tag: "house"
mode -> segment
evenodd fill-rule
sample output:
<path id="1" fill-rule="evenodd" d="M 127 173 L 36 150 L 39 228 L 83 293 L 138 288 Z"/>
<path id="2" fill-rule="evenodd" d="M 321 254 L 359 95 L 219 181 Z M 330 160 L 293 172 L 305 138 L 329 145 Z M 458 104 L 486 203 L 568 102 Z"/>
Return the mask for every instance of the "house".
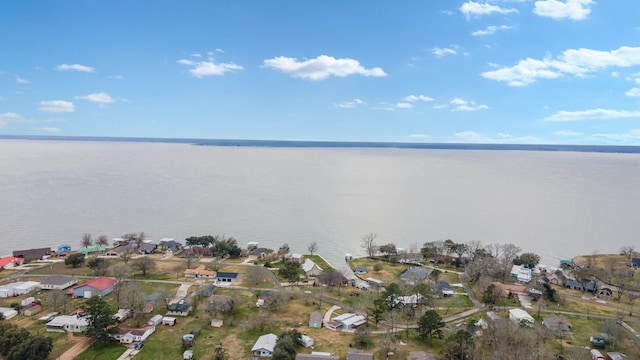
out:
<path id="1" fill-rule="evenodd" d="M 640 258 L 632 258 L 631 261 L 631 266 L 634 267 L 640 267 Z"/>
<path id="2" fill-rule="evenodd" d="M 296 354 L 296 356 L 295 360 L 339 360 L 338 356 L 327 353 L 312 352 L 311 354 L 304 354 L 300 353 Z"/>
<path id="3" fill-rule="evenodd" d="M 586 281 L 586 287 L 584 287 L 582 283 L 576 280 L 571 279 L 567 281 L 565 286 L 568 288 L 576 290 L 592 292 L 596 291 L 596 285 L 594 281 L 589 279 L 587 283 Z"/>
<path id="4" fill-rule="evenodd" d="M 190 278 L 215 278 L 216 272 L 212 270 L 207 270 L 204 265 L 199 265 L 197 268 L 193 269 L 186 269 L 184 273 L 184 276 Z"/>
<path id="5" fill-rule="evenodd" d="M 512 294 L 525 295 L 527 294 L 527 289 L 525 286 L 516 284 L 506 284 L 498 282 L 493 282 L 492 284 L 497 288 L 498 288 L 502 291 L 504 295 Z"/>
<path id="6" fill-rule="evenodd" d="M 84 254 L 85 256 L 90 254 L 99 253 L 105 253 L 107 250 L 106 246 L 102 245 L 94 245 L 96 246 L 91 246 L 79 249 L 78 252 Z"/>
<path id="7" fill-rule="evenodd" d="M 436 292 L 441 295 L 439 296 L 445 297 L 449 297 L 454 295 L 454 291 L 449 283 L 445 281 L 439 280 L 441 281 L 437 281 L 436 286 Z"/>
<path id="8" fill-rule="evenodd" d="M 521 309 L 516 308 L 514 309 L 510 309 L 509 312 L 509 319 L 516 324 L 522 326 L 528 327 L 532 327 L 534 323 L 534 318 L 525 311 Z"/>
<path id="9" fill-rule="evenodd" d="M 132 254 L 136 253 L 136 249 L 134 244 L 130 242 L 130 244 L 123 245 L 115 247 L 107 251 L 106 254 L 108 256 L 116 256 L 120 257 L 124 255 L 125 254 Z"/>
<path id="10" fill-rule="evenodd" d="M 41 311 L 42 309 L 41 305 L 33 305 L 23 310 L 23 315 L 26 316 L 31 316 Z"/>
<path id="11" fill-rule="evenodd" d="M 0 269 L 10 269 L 20 265 L 24 262 L 24 259 L 22 258 L 11 256 L 6 256 L 1 258 L 0 259 Z"/>
<path id="12" fill-rule="evenodd" d="M 61 257 L 68 256 L 71 252 L 71 245 L 67 244 L 63 244 L 59 245 L 56 251 L 56 255 L 59 257 Z"/>
<path id="13" fill-rule="evenodd" d="M 562 270 L 559 269 L 553 272 L 552 272 L 541 278 L 539 278 L 537 282 L 540 284 L 546 283 L 548 284 L 552 284 L 561 286 L 565 286 L 567 279 Z"/>
<path id="14" fill-rule="evenodd" d="M 179 252 L 182 248 L 183 246 L 180 242 L 176 242 L 173 238 L 164 238 L 159 241 L 159 248 L 163 251 L 168 255 L 174 255 Z"/>
<path id="15" fill-rule="evenodd" d="M 25 262 L 29 262 L 37 260 L 41 260 L 49 258 L 51 255 L 51 248 L 34 248 L 36 249 L 20 250 L 13 251 L 13 256 L 16 257 L 23 258 Z"/>
<path id="16" fill-rule="evenodd" d="M 306 348 L 312 347 L 314 345 L 314 341 L 313 338 L 303 334 L 304 335 L 300 335 L 297 340 L 300 345 Z"/>
<path id="17" fill-rule="evenodd" d="M 256 360 L 262 357 L 272 357 L 273 351 L 275 347 L 277 340 L 277 336 L 271 333 L 264 335 L 260 336 L 254 345 L 251 350 L 252 360 Z"/>
<path id="18" fill-rule="evenodd" d="M 145 326 L 147 327 L 130 329 L 128 328 L 119 328 L 117 334 L 112 337 L 118 341 L 122 344 L 130 344 L 136 342 L 144 342 L 150 335 L 154 333 L 156 329 L 155 326 Z"/>
<path id="19" fill-rule="evenodd" d="M 424 258 L 421 253 L 406 253 L 400 255 L 400 259 L 398 261 L 399 263 L 408 264 L 418 264 L 425 259 Z"/>
<path id="20" fill-rule="evenodd" d="M 71 289 L 72 297 L 79 298 L 90 298 L 94 296 L 104 297 L 108 295 L 113 292 L 116 280 L 106 277 L 98 277 L 80 285 L 78 285 Z"/>
<path id="21" fill-rule="evenodd" d="M 208 306 L 208 310 L 215 311 L 225 312 L 230 310 L 233 306 L 234 300 L 231 296 L 225 295 L 211 295 L 208 300 L 207 304 Z"/>
<path id="22" fill-rule="evenodd" d="M 193 307 L 191 303 L 185 300 L 182 300 L 177 303 L 170 304 L 167 308 L 167 312 L 166 315 L 183 316 L 188 316 L 193 309 Z"/>
<path id="23" fill-rule="evenodd" d="M 74 315 L 61 315 L 54 318 L 46 324 L 46 331 L 53 332 L 71 332 L 75 333 L 79 332 L 83 332 L 87 329 L 88 325 L 88 321 L 86 318 Z"/>
<path id="24" fill-rule="evenodd" d="M 275 300 L 275 296 L 272 292 L 268 291 L 265 291 L 259 295 L 256 305 L 258 307 L 271 305 Z"/>
<path id="25" fill-rule="evenodd" d="M 139 247 L 138 249 L 138 253 L 142 255 L 147 254 L 151 254 L 155 253 L 155 252 L 158 247 L 158 245 L 153 243 L 148 242 L 143 242 Z"/>
<path id="26" fill-rule="evenodd" d="M 303 264 L 302 263 L 302 268 L 305 273 L 305 275 L 309 277 L 313 277 L 317 276 L 323 272 L 322 268 L 321 268 L 311 260 L 307 258 Z"/>
<path id="27" fill-rule="evenodd" d="M 0 307 L 0 314 L 2 314 L 4 319 L 7 320 L 18 315 L 18 313 L 15 309 L 3 307 Z"/>
<path id="28" fill-rule="evenodd" d="M 63 290 L 74 285 L 78 282 L 77 278 L 72 276 L 60 275 L 52 275 L 42 280 L 40 284 L 40 288 L 44 290 Z"/>
<path id="29" fill-rule="evenodd" d="M 165 317 L 167 316 L 163 317 L 161 323 L 163 324 L 161 325 L 175 326 L 177 323 L 177 319 L 173 317 Z"/>
<path id="30" fill-rule="evenodd" d="M 347 360 L 374 360 L 374 355 L 371 353 L 366 353 L 356 349 L 352 349 L 348 351 L 347 356 Z"/>
<path id="31" fill-rule="evenodd" d="M 216 276 L 216 282 L 219 283 L 226 284 L 230 284 L 235 283 L 239 281 L 239 274 L 234 272 L 218 272 Z"/>
<path id="32" fill-rule="evenodd" d="M 219 328 L 223 326 L 223 320 L 221 319 L 211 319 L 210 325 L 215 328 Z"/>
<path id="33" fill-rule="evenodd" d="M 356 266 L 354 269 L 354 273 L 358 275 L 362 275 L 367 274 L 367 270 L 365 266 Z"/>
<path id="34" fill-rule="evenodd" d="M 375 287 L 380 288 L 384 286 L 384 282 L 381 280 L 369 277 L 365 279 L 369 285 Z"/>
<path id="35" fill-rule="evenodd" d="M 305 258 L 304 255 L 296 253 L 288 253 L 283 257 L 288 261 L 293 261 L 297 262 L 301 264 L 305 262 Z"/>
<path id="36" fill-rule="evenodd" d="M 400 278 L 403 282 L 407 284 L 414 285 L 424 282 L 430 274 L 431 270 L 421 267 L 413 267 L 405 269 L 401 274 Z"/>
<path id="37" fill-rule="evenodd" d="M 367 321 L 365 316 L 363 315 L 352 313 L 346 313 L 333 318 L 332 320 L 341 324 L 341 328 L 345 330 L 349 330 L 366 323 Z M 333 329 L 336 330 L 338 329 Z"/>
<path id="38" fill-rule="evenodd" d="M 417 351 L 413 352 L 409 352 L 409 355 L 407 356 L 407 360 L 436 360 L 436 356 L 432 354 L 424 352 L 425 351 Z"/>
<path id="39" fill-rule="evenodd" d="M 0 298 L 6 298 L 10 297 L 23 295 L 28 293 L 36 289 L 39 284 L 38 282 L 30 281 L 24 282 L 16 282 L 0 285 Z"/>
<path id="40" fill-rule="evenodd" d="M 417 306 L 422 298 L 422 295 L 418 294 L 412 294 L 414 295 L 402 296 L 397 297 L 398 302 L 406 306 L 413 306 L 413 307 Z"/>
<path id="41" fill-rule="evenodd" d="M 283 243 L 283 244 L 278 250 L 277 255 L 280 256 L 284 255 L 289 253 L 290 249 L 290 248 L 288 243 Z"/>
<path id="42" fill-rule="evenodd" d="M 517 265 L 513 265 L 512 268 L 511 272 L 511 276 L 516 277 L 516 279 L 520 282 L 524 283 L 528 283 L 531 281 L 532 277 L 532 270 L 523 266 Z"/>
<path id="43" fill-rule="evenodd" d="M 323 313 L 319 311 L 315 311 L 317 312 L 313 312 L 310 314 L 309 323 L 309 327 L 312 328 L 320 328 L 322 327 L 323 317 Z"/>
<path id="44" fill-rule="evenodd" d="M 572 330 L 572 324 L 567 320 L 555 315 L 551 315 L 544 318 L 542 323 L 546 328 L 555 333 L 565 335 L 571 334 Z"/>

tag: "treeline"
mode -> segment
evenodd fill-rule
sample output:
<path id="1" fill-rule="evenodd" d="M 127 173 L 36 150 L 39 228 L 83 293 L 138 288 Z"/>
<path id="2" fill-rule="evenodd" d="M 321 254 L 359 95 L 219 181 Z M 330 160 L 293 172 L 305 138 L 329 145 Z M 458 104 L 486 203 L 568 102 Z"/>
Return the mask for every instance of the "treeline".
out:
<path id="1" fill-rule="evenodd" d="M 0 355 L 7 360 L 43 360 L 47 358 L 53 347 L 53 343 L 50 337 L 39 335 L 32 335 L 25 329 L 4 321 L 0 321 Z"/>
<path id="2" fill-rule="evenodd" d="M 232 237 L 226 238 L 224 236 L 216 235 L 215 236 L 209 235 L 203 236 L 192 236 L 185 239 L 186 245 L 192 247 L 196 246 L 209 248 L 213 256 L 220 257 L 230 256 L 231 257 L 239 257 L 241 254 L 241 249 L 237 244 L 237 240 Z"/>

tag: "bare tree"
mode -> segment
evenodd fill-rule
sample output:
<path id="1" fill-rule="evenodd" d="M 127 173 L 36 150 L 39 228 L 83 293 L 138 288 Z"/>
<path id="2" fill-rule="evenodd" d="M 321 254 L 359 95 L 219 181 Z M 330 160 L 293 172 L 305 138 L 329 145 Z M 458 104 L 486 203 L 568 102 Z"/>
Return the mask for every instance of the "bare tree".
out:
<path id="1" fill-rule="evenodd" d="M 314 241 L 308 246 L 308 250 L 311 255 L 315 255 L 313 254 L 318 250 L 318 246 L 316 241 Z"/>
<path id="2" fill-rule="evenodd" d="M 195 257 L 192 251 L 189 251 L 185 253 L 185 260 L 186 268 L 189 269 L 190 269 L 193 261 Z"/>
<path id="3" fill-rule="evenodd" d="M 252 266 L 246 268 L 245 279 L 248 284 L 251 284 L 256 286 L 263 282 L 267 281 L 270 278 L 268 272 L 269 270 L 262 266 Z"/>
<path id="4" fill-rule="evenodd" d="M 56 289 L 49 291 L 48 298 L 49 302 L 51 303 L 54 311 L 59 311 L 59 306 L 63 306 L 63 312 L 66 313 L 66 310 L 67 296 L 65 295 L 63 290 Z"/>
<path id="5" fill-rule="evenodd" d="M 85 233 L 82 238 L 81 243 L 82 247 L 86 248 L 92 245 L 93 239 L 92 241 L 92 237 L 90 233 Z"/>
<path id="6" fill-rule="evenodd" d="M 226 264 L 221 260 L 216 259 L 206 264 L 206 268 L 213 271 L 217 272 Z"/>
<path id="7" fill-rule="evenodd" d="M 104 246 L 108 246 L 109 244 L 109 240 L 107 235 L 99 235 L 96 240 L 96 244 L 99 245 Z"/>
<path id="8" fill-rule="evenodd" d="M 635 253 L 635 246 L 624 246 L 620 249 L 620 253 L 628 258 L 628 259 L 630 262 L 632 258 Z"/>
<path id="9" fill-rule="evenodd" d="M 365 235 L 364 235 L 361 240 L 361 245 L 365 250 L 370 258 L 373 258 L 376 252 L 376 247 L 374 242 L 378 234 L 374 233 L 369 233 Z"/>
<path id="10" fill-rule="evenodd" d="M 142 257 L 140 257 L 136 259 L 132 262 L 132 266 L 137 269 L 141 272 L 143 276 L 146 276 L 147 272 L 154 270 L 156 268 L 156 264 L 155 261 L 150 258 L 146 256 Z"/>
<path id="11" fill-rule="evenodd" d="M 474 259 L 478 251 L 482 248 L 482 243 L 478 240 L 472 240 L 465 243 L 465 247 L 466 253 L 469 259 Z"/>
<path id="12" fill-rule="evenodd" d="M 131 268 L 127 265 L 121 263 L 112 268 L 112 275 L 116 281 L 114 288 L 114 292 L 116 297 L 116 304 L 119 309 L 120 303 L 122 291 L 124 284 L 125 280 L 131 276 L 132 272 Z"/>
<path id="13" fill-rule="evenodd" d="M 120 256 L 124 263 L 128 265 L 129 261 L 130 261 L 134 254 L 133 250 L 130 248 L 128 248 L 120 254 Z"/>

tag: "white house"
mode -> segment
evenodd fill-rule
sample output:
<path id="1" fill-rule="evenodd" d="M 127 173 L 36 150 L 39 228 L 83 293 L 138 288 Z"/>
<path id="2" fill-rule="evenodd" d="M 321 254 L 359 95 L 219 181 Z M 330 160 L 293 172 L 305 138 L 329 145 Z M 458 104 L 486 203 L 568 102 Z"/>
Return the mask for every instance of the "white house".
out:
<path id="1" fill-rule="evenodd" d="M 275 347 L 277 340 L 277 336 L 271 333 L 264 335 L 260 336 L 251 350 L 252 356 L 252 360 L 255 360 L 261 357 L 272 357 L 273 351 Z"/>
<path id="2" fill-rule="evenodd" d="M 53 332 L 81 332 L 85 331 L 88 325 L 87 319 L 82 317 L 76 316 L 61 315 L 54 318 L 46 324 L 46 331 Z"/>
<path id="3" fill-rule="evenodd" d="M 23 295 L 29 292 L 34 290 L 39 284 L 38 282 L 28 281 L 24 282 L 19 282 L 9 283 L 4 285 L 0 285 L 0 298 L 4 298 Z"/>
<path id="4" fill-rule="evenodd" d="M 302 268 L 306 275 L 307 276 L 314 277 L 318 275 L 323 272 L 323 269 L 316 264 L 311 260 L 307 258 L 303 264 L 302 263 Z"/>
<path id="5" fill-rule="evenodd" d="M 17 311 L 11 308 L 1 307 L 0 308 L 0 315 L 1 313 L 4 317 L 4 319 L 9 319 L 17 315 L 18 313 Z"/>
<path id="6" fill-rule="evenodd" d="M 532 327 L 534 323 L 534 320 L 532 316 L 525 311 L 521 309 L 515 308 L 517 309 L 513 309 L 509 310 L 509 319 L 514 322 L 514 323 L 519 325 L 528 327 Z"/>
<path id="7" fill-rule="evenodd" d="M 523 266 L 517 265 L 513 265 L 511 271 L 511 276 L 516 277 L 516 278 L 519 282 L 528 283 L 531 281 L 532 277 L 532 270 Z"/>
<path id="8" fill-rule="evenodd" d="M 55 289 L 62 290 L 77 284 L 78 280 L 74 276 L 58 275 L 52 275 L 42 280 L 40 287 L 44 290 L 53 290 Z"/>

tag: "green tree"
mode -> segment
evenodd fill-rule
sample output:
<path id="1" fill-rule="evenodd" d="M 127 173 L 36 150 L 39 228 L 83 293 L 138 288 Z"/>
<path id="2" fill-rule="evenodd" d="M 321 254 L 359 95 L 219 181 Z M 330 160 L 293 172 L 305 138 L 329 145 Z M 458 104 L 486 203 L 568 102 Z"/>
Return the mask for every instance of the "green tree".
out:
<path id="1" fill-rule="evenodd" d="M 30 335 L 28 331 L 24 328 L 20 328 L 6 321 L 0 322 L 0 355 L 5 357 L 15 348 L 26 341 Z"/>
<path id="2" fill-rule="evenodd" d="M 296 357 L 296 347 L 297 341 L 301 334 L 298 330 L 293 329 L 285 332 L 281 334 L 278 338 L 273 352 L 272 359 L 275 360 L 294 360 Z"/>
<path id="3" fill-rule="evenodd" d="M 418 336 L 422 341 L 429 340 L 429 344 L 432 345 L 432 341 L 433 337 L 442 338 L 443 334 L 442 329 L 445 325 L 441 318 L 436 311 L 432 310 L 428 310 L 418 321 Z"/>
<path id="4" fill-rule="evenodd" d="M 70 265 L 74 268 L 76 268 L 82 264 L 85 260 L 85 255 L 81 253 L 74 253 L 70 255 L 65 259 L 65 265 Z"/>
<path id="5" fill-rule="evenodd" d="M 279 269 L 278 274 L 286 279 L 291 283 L 297 283 L 300 279 L 300 277 L 303 273 L 300 263 L 296 261 L 288 261 L 284 263 L 284 266 Z"/>
<path id="6" fill-rule="evenodd" d="M 383 245 L 379 246 L 378 250 L 380 251 L 387 260 L 390 260 L 390 256 L 393 255 L 397 255 L 397 250 L 395 244 L 391 243 L 390 243 Z"/>
<path id="7" fill-rule="evenodd" d="M 7 356 L 7 360 L 46 360 L 53 348 L 53 340 L 49 337 L 38 335 L 31 336 L 25 341 L 12 349 Z"/>
<path id="8" fill-rule="evenodd" d="M 387 307 L 384 298 L 378 298 L 373 301 L 373 305 L 369 310 L 369 315 L 374 322 L 374 323 L 377 329 L 377 327 L 379 322 L 384 319 L 384 315 L 387 310 Z"/>
<path id="9" fill-rule="evenodd" d="M 524 253 L 520 255 L 515 257 L 513 261 L 513 264 L 517 265 L 521 265 L 525 267 L 531 269 L 533 269 L 539 264 L 540 260 L 540 256 L 534 253 Z"/>
<path id="10" fill-rule="evenodd" d="M 473 352 L 474 346 L 474 340 L 472 334 L 465 330 L 461 329 L 449 337 L 447 339 L 444 352 L 445 359 L 450 360 L 472 360 L 474 356 Z"/>
<path id="11" fill-rule="evenodd" d="M 117 321 L 113 317 L 114 313 L 110 308 L 108 303 L 103 298 L 95 296 L 86 301 L 86 302 L 83 306 L 84 311 L 82 316 L 86 317 L 88 322 L 87 329 L 85 333 L 87 337 L 91 337 L 95 339 L 98 346 L 104 346 L 108 344 L 109 340 L 109 335 L 117 333 Z"/>
<path id="12" fill-rule="evenodd" d="M 354 335 L 354 342 L 356 347 L 362 349 L 370 348 L 373 344 L 373 340 L 369 331 L 366 326 L 360 326 L 356 328 Z"/>
<path id="13" fill-rule="evenodd" d="M 383 269 L 383 265 L 381 263 L 377 262 L 373 265 L 373 270 L 377 273 L 378 273 Z"/>

